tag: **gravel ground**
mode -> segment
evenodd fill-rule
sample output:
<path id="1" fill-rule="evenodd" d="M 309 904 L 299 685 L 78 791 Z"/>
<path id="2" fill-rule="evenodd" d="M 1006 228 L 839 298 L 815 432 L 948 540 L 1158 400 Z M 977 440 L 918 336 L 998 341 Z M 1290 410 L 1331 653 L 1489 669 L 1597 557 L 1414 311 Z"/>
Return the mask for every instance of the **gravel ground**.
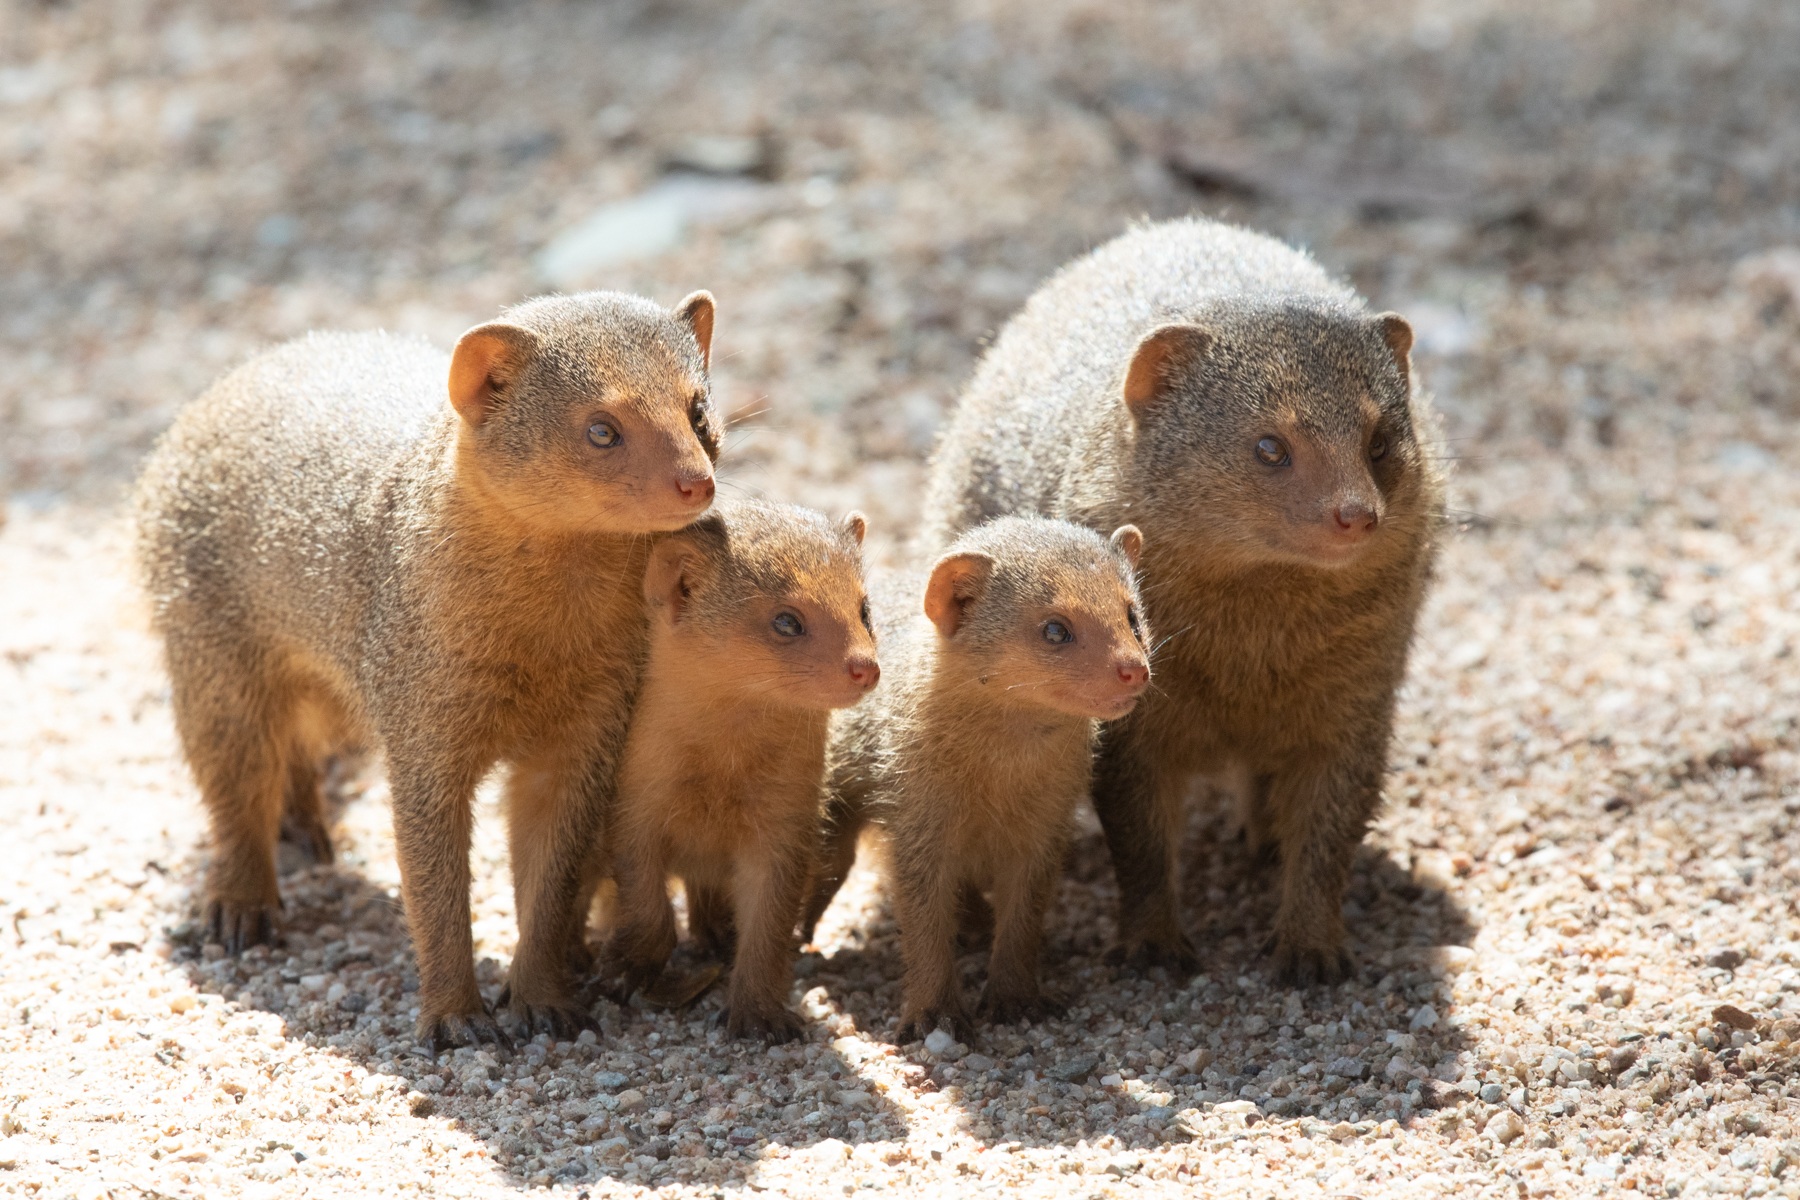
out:
<path id="1" fill-rule="evenodd" d="M 0 875 L 0 1193 L 39 1196 L 499 1195 L 507 1192 L 834 1195 L 871 1191 L 1106 1196 L 1182 1191 L 1253 1196 L 1800 1195 L 1800 860 L 1791 856 L 1800 801 L 1800 120 L 1800 13 L 1781 3 L 1322 5 L 854 4 L 179 3 L 0 0 L 0 410 L 0 486 L 0 835 L 17 846 Z M 826 507 L 865 506 L 885 562 L 905 531 L 931 432 L 989 332 L 1058 261 L 1149 213 L 1219 212 L 1300 241 L 1419 327 L 1421 365 L 1454 446 L 1456 522 L 1405 691 L 1385 814 L 1360 859 L 1348 902 L 1358 977 L 1312 994 L 1277 990 L 1258 952 L 1275 907 L 1218 804 L 1195 803 L 1185 901 L 1206 974 L 1137 979 L 1104 966 L 1113 890 L 1098 833 L 1080 838 L 1050 922 L 1049 973 L 1072 1003 L 1064 1020 L 897 1047 L 897 939 L 873 878 L 852 879 L 799 967 L 807 1041 L 773 1051 L 721 1042 L 710 996 L 682 1013 L 599 1006 L 600 1038 L 425 1060 L 410 1044 L 413 979 L 380 774 L 343 778 L 336 865 L 284 861 L 287 944 L 231 962 L 193 936 L 205 830 L 171 733 L 166 689 L 127 569 L 119 498 L 149 440 L 209 377 L 264 343 L 316 326 L 408 328 L 443 341 L 559 271 L 539 252 L 600 207 L 644 194 L 673 162 L 711 165 L 676 245 L 584 278 L 669 299 L 702 284 L 721 296 L 720 387 L 737 422 L 727 470 L 734 485 Z M 515 935 L 503 841 L 491 799 L 480 810 L 475 916 L 484 987 L 497 994 Z"/>

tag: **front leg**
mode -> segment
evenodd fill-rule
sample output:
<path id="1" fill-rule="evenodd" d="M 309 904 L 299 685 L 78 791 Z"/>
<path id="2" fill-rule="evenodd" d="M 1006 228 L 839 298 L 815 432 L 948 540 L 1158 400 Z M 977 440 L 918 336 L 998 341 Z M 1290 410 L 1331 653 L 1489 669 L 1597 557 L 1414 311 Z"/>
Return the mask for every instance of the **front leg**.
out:
<path id="1" fill-rule="evenodd" d="M 1001 866 L 995 876 L 995 937 L 989 959 L 988 978 L 981 1005 L 983 1015 L 999 1023 L 1038 1019 L 1053 1014 L 1060 1005 L 1046 997 L 1040 987 L 1040 959 L 1044 919 L 1059 878 L 1065 840 L 1056 837 L 1029 855 L 1023 855 Z"/>
<path id="2" fill-rule="evenodd" d="M 675 914 L 667 891 L 667 863 L 658 840 L 647 831 L 621 830 L 614 871 L 618 889 L 617 927 L 605 956 L 617 998 L 622 1001 L 656 983 L 677 943 Z"/>
<path id="3" fill-rule="evenodd" d="M 740 854 L 734 873 L 733 890 L 736 914 L 737 943 L 726 1003 L 726 1030 L 731 1037 L 758 1037 L 770 1042 L 787 1042 L 801 1036 L 802 1021 L 787 1006 L 796 949 L 795 926 L 802 906 L 808 874 L 811 829 L 795 828 L 786 839 L 778 834 Z"/>
<path id="4" fill-rule="evenodd" d="M 419 748 L 390 744 L 388 760 L 397 854 L 400 866 L 405 910 L 414 946 L 420 980 L 417 1037 L 434 1057 L 441 1047 L 490 1042 L 506 1044 L 506 1037 L 493 1020 L 478 989 L 474 970 L 469 890 L 473 791 L 485 764 L 444 758 L 442 745 Z"/>
<path id="5" fill-rule="evenodd" d="M 1273 943 L 1277 979 L 1289 987 L 1336 983 L 1348 976 L 1353 965 L 1343 945 L 1345 934 L 1341 910 L 1354 855 L 1379 804 L 1380 768 L 1337 763 L 1323 768 L 1294 770 L 1273 776 L 1267 799 L 1281 839 L 1281 896 Z"/>
<path id="6" fill-rule="evenodd" d="M 520 935 L 507 985 L 506 1002 L 512 1020 L 529 1036 L 536 1031 L 567 1039 L 594 1022 L 578 999 L 575 972 L 584 962 L 585 902 L 591 895 L 593 849 L 600 844 L 605 800 L 611 791 L 613 755 L 609 753 L 584 759 L 571 757 L 516 763 L 507 783 L 506 813 Z"/>
<path id="7" fill-rule="evenodd" d="M 948 1022 L 956 1036 L 965 1040 L 973 1032 L 955 968 L 961 873 L 953 862 L 946 832 L 934 822 L 916 821 L 896 824 L 891 841 L 889 889 L 899 926 L 904 969 L 901 1026 L 897 1039 L 903 1043 L 928 1036 L 942 1022 Z"/>
<path id="8" fill-rule="evenodd" d="M 1185 974 L 1198 970 L 1198 956 L 1180 924 L 1177 886 L 1181 827 L 1189 776 L 1160 761 L 1142 723 L 1130 718 L 1105 730 L 1094 778 L 1093 802 L 1111 853 L 1120 898 L 1117 943 L 1108 956 L 1114 961 L 1142 966 L 1168 965 Z"/>

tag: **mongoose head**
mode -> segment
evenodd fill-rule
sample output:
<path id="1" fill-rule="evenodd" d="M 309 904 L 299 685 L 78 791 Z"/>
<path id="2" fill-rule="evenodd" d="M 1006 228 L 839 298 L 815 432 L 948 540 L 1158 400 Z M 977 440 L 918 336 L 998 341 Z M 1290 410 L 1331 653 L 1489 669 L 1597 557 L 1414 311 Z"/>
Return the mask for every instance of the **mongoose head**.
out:
<path id="1" fill-rule="evenodd" d="M 1064 522 L 1033 518 L 1001 518 L 978 527 L 957 540 L 931 570 L 923 610 L 937 629 L 939 661 L 956 678 L 969 677 L 977 692 L 995 703 L 1038 706 L 1073 716 L 1104 720 L 1121 718 L 1131 710 L 1150 681 L 1149 647 L 1135 575 L 1143 539 L 1135 526 L 1122 526 L 1108 539 L 1088 529 Z"/>
<path id="2" fill-rule="evenodd" d="M 695 687 L 714 693 L 740 694 L 768 705 L 823 710 L 852 706 L 875 686 L 880 674 L 866 596 L 860 548 L 867 525 L 859 512 L 835 523 L 811 509 L 737 500 L 660 542 L 652 553 L 643 585 L 652 620 L 652 671 L 684 671 Z"/>
<path id="3" fill-rule="evenodd" d="M 1205 544 L 1219 562 L 1237 566 L 1281 562 L 1336 569 L 1378 555 L 1383 546 L 1413 545 L 1429 519 L 1426 457 L 1414 426 L 1410 394 L 1411 328 L 1398 314 L 1371 315 L 1343 302 L 1287 296 L 1270 301 L 1218 303 L 1188 321 L 1155 328 L 1137 346 L 1120 386 L 1135 436 L 1134 471 L 1144 519 L 1190 543 Z"/>
<path id="4" fill-rule="evenodd" d="M 498 320 L 467 331 L 455 347 L 449 379 L 449 399 L 460 417 L 459 468 L 475 474 L 480 489 L 506 511 L 534 527 L 561 533 L 641 534 L 681 528 L 703 513 L 712 502 L 721 426 L 710 397 L 708 366 L 714 319 L 714 299 L 705 291 L 693 293 L 671 311 L 639 297 L 608 291 L 538 298 L 504 311 Z"/>

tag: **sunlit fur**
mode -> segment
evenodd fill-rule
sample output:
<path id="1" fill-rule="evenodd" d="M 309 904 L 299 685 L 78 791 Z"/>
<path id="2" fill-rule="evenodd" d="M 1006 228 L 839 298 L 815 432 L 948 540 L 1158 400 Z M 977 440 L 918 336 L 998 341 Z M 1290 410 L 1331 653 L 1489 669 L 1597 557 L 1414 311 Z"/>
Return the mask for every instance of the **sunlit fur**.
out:
<path id="1" fill-rule="evenodd" d="M 1250 232 L 1195 218 L 1140 227 L 1065 268 L 1026 303 L 986 356 L 943 436 L 932 473 L 923 541 L 932 550 L 983 520 L 1008 512 L 1052 515 L 1104 530 L 1130 520 L 1147 539 L 1141 582 L 1151 621 L 1165 640 L 1157 655 L 1158 686 L 1129 718 L 1107 728 L 1094 790 L 1121 888 L 1120 952 L 1138 960 L 1196 961 L 1177 917 L 1175 849 L 1182 810 L 1197 772 L 1244 778 L 1251 838 L 1279 848 L 1283 872 L 1275 946 L 1280 975 L 1299 982 L 1338 977 L 1345 968 L 1339 906 L 1352 855 L 1377 807 L 1397 688 L 1432 563 L 1444 492 L 1433 415 L 1411 388 L 1405 321 L 1373 312 L 1302 253 Z M 1123 398 L 1132 362 L 1170 325 L 1193 331 L 1151 377 L 1154 394 L 1134 411 Z M 1256 443 L 1270 434 L 1292 447 L 1292 466 L 1272 468 L 1257 459 Z M 1348 530 L 1332 524 L 1341 510 L 1353 519 Z"/>
<path id="2" fill-rule="evenodd" d="M 649 655 L 620 770 L 617 812 L 599 865 L 611 867 L 618 885 L 618 928 L 608 957 L 627 991 L 655 979 L 676 943 L 675 923 L 666 888 L 670 876 L 683 879 L 694 911 L 710 911 L 729 928 L 707 928 L 703 934 L 728 943 L 735 928 L 735 956 L 727 1000 L 727 1032 L 785 1041 L 799 1034 L 800 1022 L 786 1006 L 795 944 L 793 934 L 816 841 L 830 710 L 858 702 L 879 677 L 873 633 L 861 622 L 866 600 L 861 559 L 862 517 L 835 523 L 810 510 L 740 500 L 659 543 L 644 580 L 651 620 Z M 775 631 L 774 618 L 784 613 L 797 618 L 803 633 L 789 638 Z"/>
<path id="3" fill-rule="evenodd" d="M 1135 530 L 1112 541 L 1066 522 L 1004 518 L 966 533 L 940 557 L 931 579 L 956 583 L 955 605 L 922 613 L 921 598 L 935 591 L 924 579 L 901 577 L 880 590 L 877 610 L 887 675 L 869 702 L 834 719 L 826 837 L 802 932 L 808 937 L 855 858 L 858 835 L 873 820 L 884 836 L 887 887 L 898 919 L 905 965 L 902 1039 L 924 1035 L 942 1020 L 965 1032 L 969 1021 L 954 969 L 959 897 L 973 888 L 990 893 L 997 920 L 982 1011 L 1001 1022 L 1042 1014 L 1047 1006 L 1039 984 L 1039 946 L 1044 915 L 1060 871 L 1073 812 L 1089 785 L 1096 717 L 1128 710 L 1148 680 L 1147 629 L 1132 630 L 1131 611 L 1139 603 L 1130 556 L 1137 546 Z M 1042 636 L 1050 618 L 1068 625 L 1075 639 L 1057 647 Z"/>
<path id="4" fill-rule="evenodd" d="M 521 934 L 509 984 L 511 1014 L 526 1025 L 567 1030 L 584 1018 L 572 992 L 581 868 L 609 793 L 643 648 L 642 575 L 650 533 L 693 518 L 709 499 L 717 439 L 692 300 L 679 314 L 631 296 L 597 293 L 535 301 L 502 314 L 509 353 L 464 378 L 485 415 L 478 428 L 457 415 L 446 395 L 453 360 L 424 342 L 376 334 L 316 334 L 270 351 L 229 374 L 184 411 L 149 460 L 137 495 L 141 561 L 166 649 L 176 724 L 211 820 L 215 859 L 207 882 L 210 933 L 232 951 L 270 936 L 279 904 L 273 854 L 284 805 L 315 811 L 319 756 L 338 742 L 385 750 L 406 908 L 419 960 L 421 1036 L 452 1042 L 497 1035 L 474 978 L 469 910 L 470 807 L 475 786 L 497 762 L 511 764 L 507 813 Z M 600 403 L 629 410 L 631 443 L 607 461 L 584 441 L 587 416 Z M 681 479 L 705 491 L 676 513 Z"/>

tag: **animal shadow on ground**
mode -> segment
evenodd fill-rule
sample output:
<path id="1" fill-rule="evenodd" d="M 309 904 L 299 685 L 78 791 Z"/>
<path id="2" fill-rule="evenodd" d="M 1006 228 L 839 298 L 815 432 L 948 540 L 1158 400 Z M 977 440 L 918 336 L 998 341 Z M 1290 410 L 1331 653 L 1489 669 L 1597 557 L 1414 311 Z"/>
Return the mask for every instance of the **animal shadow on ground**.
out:
<path id="1" fill-rule="evenodd" d="M 516 1184 L 580 1183 L 607 1178 L 650 1183 L 742 1183 L 770 1144 L 800 1148 L 830 1137 L 851 1143 L 904 1138 L 905 1124 L 892 1104 L 859 1083 L 857 1069 L 831 1046 L 832 1031 L 809 1019 L 802 1041 L 779 1046 L 728 1040 L 717 1022 L 720 988 L 676 1012 L 596 999 L 591 1008 L 598 1030 L 560 1044 L 543 1035 L 505 1047 L 461 1048 L 429 1059 L 412 1034 L 419 980 L 398 896 L 342 863 L 316 863 L 298 845 L 281 844 L 283 920 L 277 944 L 230 957 L 205 941 L 198 902 L 168 934 L 195 987 L 242 1006 L 279 1015 L 287 1037 L 392 1079 L 313 1104 L 356 1103 L 399 1092 L 413 1116 L 441 1116 L 487 1145 L 495 1161 Z M 495 1005 L 505 983 L 504 965 L 486 957 L 476 967 L 483 996 Z M 196 885 L 202 865 L 198 854 L 187 865 Z"/>
<path id="2" fill-rule="evenodd" d="M 1229 1135 L 1259 1121 L 1311 1119 L 1330 1123 L 1414 1122 L 1449 1098 L 1458 1053 L 1468 1045 L 1452 1008 L 1448 976 L 1468 959 L 1474 927 L 1442 883 L 1415 873 L 1368 843 L 1358 853 L 1345 905 L 1355 971 L 1343 984 L 1300 991 L 1278 986 L 1262 949 L 1274 922 L 1278 865 L 1256 865 L 1219 804 L 1204 800 L 1192 807 L 1184 849 L 1184 917 L 1202 956 L 1202 972 L 1185 980 L 1157 967 L 1143 973 L 1107 965 L 1115 890 L 1105 842 L 1090 817 L 1071 849 L 1062 887 L 1047 922 L 1043 978 L 1068 1006 L 1057 1018 L 1009 1026 L 978 1025 L 972 1046 L 912 1043 L 900 1053 L 959 1105 L 971 1134 L 992 1143 L 1063 1145 L 1110 1136 L 1124 1148 L 1149 1148 L 1164 1141 Z M 801 970 L 871 1037 L 892 1041 L 899 1023 L 900 963 L 897 930 L 880 901 L 828 953 L 803 957 Z M 985 948 L 966 940 L 962 965 L 966 995 L 973 1001 L 984 977 Z"/>

